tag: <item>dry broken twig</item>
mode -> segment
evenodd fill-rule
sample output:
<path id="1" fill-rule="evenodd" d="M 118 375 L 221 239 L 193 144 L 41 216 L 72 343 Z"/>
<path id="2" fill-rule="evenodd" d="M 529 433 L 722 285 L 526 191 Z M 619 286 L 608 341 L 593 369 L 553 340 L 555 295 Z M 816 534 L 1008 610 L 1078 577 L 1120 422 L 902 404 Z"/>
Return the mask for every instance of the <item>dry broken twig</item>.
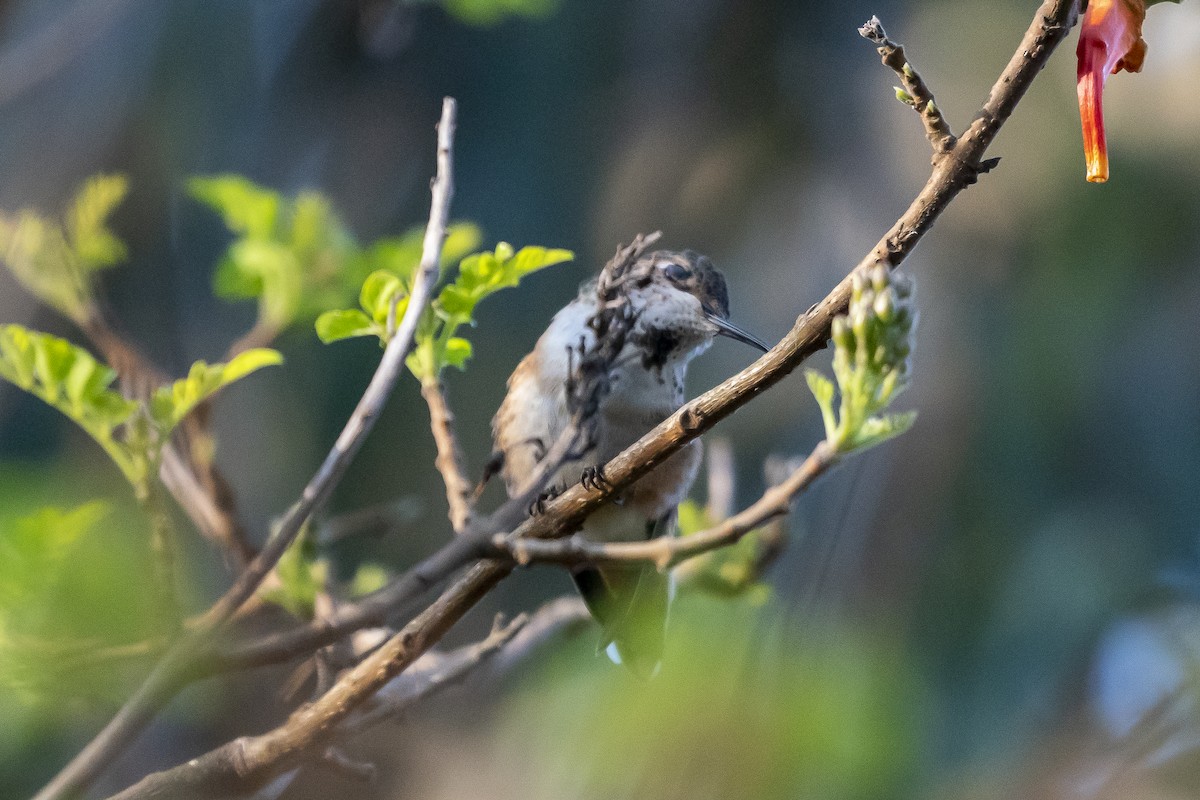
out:
<path id="1" fill-rule="evenodd" d="M 917 111 L 925 128 L 926 135 L 936 153 L 945 153 L 954 147 L 956 139 L 948 123 L 937 106 L 932 93 L 920 75 L 910 64 L 902 46 L 890 41 L 878 17 L 874 16 L 858 30 L 860 35 L 876 44 L 883 64 L 895 71 L 903 85 L 903 90 L 898 90 L 898 97 Z"/>

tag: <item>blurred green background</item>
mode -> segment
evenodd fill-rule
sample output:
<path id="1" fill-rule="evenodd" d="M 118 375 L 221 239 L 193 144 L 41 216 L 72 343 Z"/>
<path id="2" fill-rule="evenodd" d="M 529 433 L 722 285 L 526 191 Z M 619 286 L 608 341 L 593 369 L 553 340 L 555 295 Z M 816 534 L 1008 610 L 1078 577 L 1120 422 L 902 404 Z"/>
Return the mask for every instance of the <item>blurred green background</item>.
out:
<path id="1" fill-rule="evenodd" d="M 382 772 L 371 787 L 313 768 L 283 798 L 787 798 L 1200 797 L 1196 685 L 1200 655 L 1200 350 L 1195 345 L 1200 292 L 1199 3 L 1150 9 L 1145 72 L 1113 78 L 1105 95 L 1113 178 L 1103 187 L 1085 183 L 1074 83 L 1074 36 L 1060 49 L 994 144 L 1002 165 L 956 201 L 909 260 L 921 313 L 912 386 L 899 405 L 920 411 L 913 431 L 844 465 L 798 502 L 787 552 L 768 574 L 769 596 L 722 601 L 688 593 L 678 603 L 667 666 L 656 682 L 642 686 L 595 655 L 592 631 L 559 646 L 505 681 L 474 680 L 360 743 Z M 480 225 L 485 248 L 500 240 L 574 249 L 577 261 L 542 272 L 480 308 L 473 363 L 446 379 L 474 474 L 489 453 L 489 424 L 508 374 L 575 287 L 636 232 L 663 229 L 666 246 L 707 252 L 728 276 L 734 320 L 772 342 L 861 258 L 905 208 L 928 174 L 929 149 L 912 111 L 894 100 L 891 75 L 855 29 L 876 13 L 928 81 L 956 131 L 969 121 L 1033 17 L 1034 0 L 819 2 L 803 0 L 454 0 L 414 3 L 391 0 L 5 0 L 0 3 L 0 209 L 59 211 L 89 174 L 126 172 L 132 191 L 112 222 L 130 250 L 127 264 L 103 274 L 102 297 L 122 329 L 173 375 L 198 358 L 215 359 L 253 322 L 253 306 L 214 299 L 211 276 L 230 239 L 218 217 L 186 194 L 190 175 L 236 172 L 283 192 L 323 191 L 361 242 L 424 223 L 440 97 L 459 99 L 454 216 Z M 53 585 L 4 595 L 5 612 L 36 632 L 42 603 L 86 597 L 64 633 L 108 625 L 117 639 L 156 625 L 138 513 L 105 455 L 58 414 L 5 383 L 0 386 L 0 527 L 47 504 L 70 507 L 104 496 L 114 503 Z M 217 404 L 218 456 L 256 536 L 298 495 L 364 388 L 380 351 L 366 340 L 322 347 L 306 325 L 277 342 L 288 361 L 229 390 Z M 330 514 L 401 502 L 410 521 L 394 536 L 360 543 L 345 556 L 403 568 L 449 536 L 424 405 L 408 376 L 331 504 Z M 122 661 L 98 684 L 26 674 L 23 692 L 0 687 L 0 797 L 31 794 L 106 721 L 145 663 Z M 97 786 L 97 795 L 283 718 L 282 668 L 208 682 L 188 690 Z M 821 432 L 818 410 L 798 373 L 718 427 L 735 449 L 741 503 L 758 496 L 765 457 L 807 453 Z M 555 569 L 520 570 L 454 633 L 455 643 L 483 635 L 494 611 L 530 608 L 570 587 Z M 0 319 L 83 340 L 0 273 Z M 219 557 L 191 536 L 185 555 L 191 604 L 211 599 L 228 579 Z M 751 362 L 748 350 L 720 341 L 690 372 L 693 395 Z"/>

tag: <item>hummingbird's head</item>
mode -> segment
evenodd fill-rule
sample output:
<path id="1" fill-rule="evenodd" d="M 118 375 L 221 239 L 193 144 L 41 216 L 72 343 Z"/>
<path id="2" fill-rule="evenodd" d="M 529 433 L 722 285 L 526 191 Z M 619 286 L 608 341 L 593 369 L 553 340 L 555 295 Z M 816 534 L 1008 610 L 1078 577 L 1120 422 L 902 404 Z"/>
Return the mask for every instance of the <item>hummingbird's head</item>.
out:
<path id="1" fill-rule="evenodd" d="M 680 333 L 681 344 L 694 340 L 698 344 L 706 346 L 715 336 L 724 335 L 755 347 L 765 352 L 770 348 L 762 341 L 730 322 L 728 293 L 724 277 L 708 257 L 689 250 L 680 252 L 660 250 L 645 255 L 634 265 L 631 276 L 642 286 L 640 293 L 646 296 L 640 310 L 642 327 Z"/>

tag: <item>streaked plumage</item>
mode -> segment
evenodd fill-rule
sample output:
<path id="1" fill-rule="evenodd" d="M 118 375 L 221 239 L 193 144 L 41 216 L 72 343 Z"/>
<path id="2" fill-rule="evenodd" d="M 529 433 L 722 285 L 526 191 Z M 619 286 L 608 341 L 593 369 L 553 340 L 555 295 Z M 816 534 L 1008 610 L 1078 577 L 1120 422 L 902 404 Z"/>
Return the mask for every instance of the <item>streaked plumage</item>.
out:
<path id="1" fill-rule="evenodd" d="M 708 258 L 692 252 L 657 251 L 643 256 L 630 270 L 628 300 L 636 315 L 634 327 L 621 354 L 596 421 L 596 445 L 582 461 L 565 464 L 553 477 L 552 488 L 560 491 L 579 481 L 585 467 L 605 464 L 683 404 L 685 372 L 691 359 L 706 350 L 720 332 L 767 348 L 728 323 L 728 299 L 724 279 Z M 593 336 L 587 324 L 597 307 L 595 288 L 589 282 L 574 300 L 557 313 L 533 350 L 520 363 L 508 381 L 508 393 L 493 421 L 495 449 L 504 455 L 502 474 L 511 495 L 534 469 L 542 455 L 570 423 L 565 393 L 570 367 L 568 349 Z M 670 590 L 669 581 L 652 567 L 586 567 L 576 570 L 574 578 L 588 604 L 627 665 L 638 674 L 651 675 L 660 659 Z M 591 515 L 582 527 L 581 535 L 596 541 L 631 541 L 674 532 L 675 507 L 685 498 L 698 470 L 701 454 L 699 442 L 694 440 L 617 498 Z"/>

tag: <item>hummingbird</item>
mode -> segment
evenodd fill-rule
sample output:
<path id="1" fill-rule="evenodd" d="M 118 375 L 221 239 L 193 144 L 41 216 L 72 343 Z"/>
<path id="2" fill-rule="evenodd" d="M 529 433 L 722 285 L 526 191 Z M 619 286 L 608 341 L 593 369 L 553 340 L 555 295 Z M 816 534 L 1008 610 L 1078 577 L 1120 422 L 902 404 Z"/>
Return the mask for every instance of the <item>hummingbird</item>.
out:
<path id="1" fill-rule="evenodd" d="M 550 478 L 549 494 L 556 494 L 585 479 L 683 405 L 685 373 L 691 360 L 709 348 L 716 336 L 726 336 L 767 352 L 768 346 L 730 321 L 726 280 L 708 257 L 689 250 L 680 252 L 661 250 L 642 255 L 629 269 L 625 301 L 631 306 L 633 325 L 608 377 L 608 390 L 599 404 L 593 424 L 592 445 L 580 460 L 563 464 Z M 572 374 L 572 350 L 595 339 L 589 321 L 600 308 L 594 280 L 556 314 L 532 351 L 523 358 L 507 382 L 507 393 L 493 421 L 494 448 L 509 495 L 513 496 L 537 467 L 549 444 L 557 440 L 571 420 L 566 389 Z M 643 678 L 653 675 L 660 665 L 669 603 L 674 590 L 670 579 L 651 565 L 609 565 L 574 567 L 572 577 L 589 610 L 603 628 L 608 656 Z M 678 504 L 685 499 L 700 467 L 701 445 L 695 439 L 586 519 L 579 534 L 598 542 L 637 541 L 675 533 Z"/>

